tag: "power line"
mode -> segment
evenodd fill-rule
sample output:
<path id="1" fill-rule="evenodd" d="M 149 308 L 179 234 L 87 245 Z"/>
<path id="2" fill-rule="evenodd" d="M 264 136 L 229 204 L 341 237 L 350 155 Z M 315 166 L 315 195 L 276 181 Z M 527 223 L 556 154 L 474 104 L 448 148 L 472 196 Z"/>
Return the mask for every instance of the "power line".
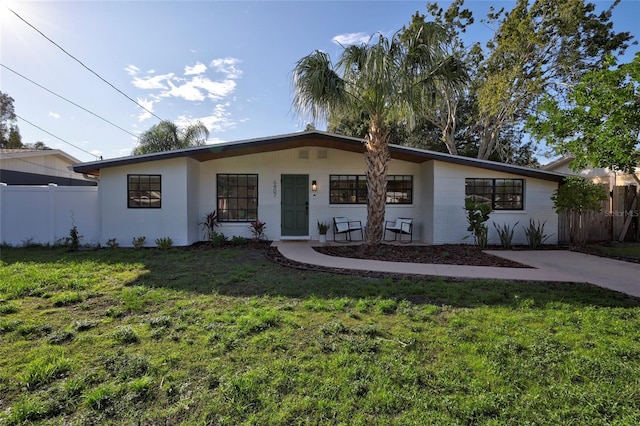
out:
<path id="1" fill-rule="evenodd" d="M 105 79 L 63 48 L 43 33 L 33 25 L 20 16 L 20 15 L 10 8 L 8 8 L 11 12 L 26 24 L 37 32 L 47 40 L 58 48 L 78 63 L 105 83 L 121 94 L 142 109 L 147 112 L 161 121 L 164 120 L 158 116 L 148 109 L 140 104 L 135 100 L 116 87 Z"/>
<path id="2" fill-rule="evenodd" d="M 75 145 L 51 133 L 36 125 L 25 119 L 17 114 L 15 114 L 17 118 L 48 134 L 49 135 L 75 148 L 92 156 L 96 157 L 98 160 L 98 156 Z"/>
<path id="3" fill-rule="evenodd" d="M 66 98 L 56 93 L 32 80 L 5 65 L 0 63 L 0 66 L 10 71 L 24 79 L 54 95 L 89 113 L 96 117 L 138 139 L 138 136 L 119 126 L 97 114 Z"/>

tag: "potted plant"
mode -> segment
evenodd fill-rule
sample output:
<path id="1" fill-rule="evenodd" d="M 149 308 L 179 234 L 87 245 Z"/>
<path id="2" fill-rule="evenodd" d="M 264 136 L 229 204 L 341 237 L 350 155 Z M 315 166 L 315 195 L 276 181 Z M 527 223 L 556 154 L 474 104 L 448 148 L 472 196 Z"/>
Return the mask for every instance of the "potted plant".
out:
<path id="1" fill-rule="evenodd" d="M 318 226 L 319 238 L 319 242 L 324 243 L 326 243 L 326 235 L 330 226 L 328 223 L 318 221 L 317 226 Z"/>

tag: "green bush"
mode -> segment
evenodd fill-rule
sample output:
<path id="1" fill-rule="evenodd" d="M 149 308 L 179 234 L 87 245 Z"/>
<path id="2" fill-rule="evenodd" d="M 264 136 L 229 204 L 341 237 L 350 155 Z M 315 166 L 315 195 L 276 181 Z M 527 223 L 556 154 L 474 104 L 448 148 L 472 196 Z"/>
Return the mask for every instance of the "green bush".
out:
<path id="1" fill-rule="evenodd" d="M 551 236 L 544 233 L 544 229 L 546 221 L 541 223 L 539 221 L 535 222 L 532 218 L 527 229 L 523 227 L 530 249 L 539 249 L 546 240 Z"/>
<path id="2" fill-rule="evenodd" d="M 493 221 L 493 225 L 497 232 L 501 242 L 503 249 L 510 249 L 511 247 L 515 228 L 519 222 L 516 222 L 512 227 L 507 224 L 500 226 L 496 225 Z"/>
<path id="3" fill-rule="evenodd" d="M 132 241 L 133 247 L 134 249 L 138 250 L 143 248 L 145 244 L 146 237 L 142 236 L 138 236 L 140 237 L 134 237 Z"/>
<path id="4" fill-rule="evenodd" d="M 109 249 L 114 249 L 119 247 L 119 243 L 118 243 L 116 238 L 110 238 L 106 243 L 107 247 L 111 248 Z"/>
<path id="5" fill-rule="evenodd" d="M 222 233 L 220 233 L 213 231 L 212 233 L 211 231 L 210 239 L 211 243 L 215 246 L 221 246 L 227 243 L 227 237 Z"/>
<path id="6" fill-rule="evenodd" d="M 170 248 L 173 246 L 173 242 L 171 238 L 169 237 L 162 237 L 164 238 L 159 238 L 155 240 L 156 246 L 161 249 L 165 250 Z"/>
<path id="7" fill-rule="evenodd" d="M 465 199 L 465 209 L 467 213 L 467 220 L 469 225 L 467 230 L 471 232 L 477 245 L 481 248 L 485 248 L 488 243 L 488 227 L 484 224 L 487 221 L 492 210 L 488 204 L 479 202 L 470 196 Z"/>

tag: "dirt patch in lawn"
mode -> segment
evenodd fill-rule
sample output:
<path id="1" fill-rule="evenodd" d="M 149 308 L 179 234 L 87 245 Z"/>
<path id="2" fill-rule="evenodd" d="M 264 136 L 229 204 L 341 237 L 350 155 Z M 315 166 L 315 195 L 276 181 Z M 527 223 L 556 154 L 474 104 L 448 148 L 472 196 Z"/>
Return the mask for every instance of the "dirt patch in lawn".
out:
<path id="1" fill-rule="evenodd" d="M 384 261 L 414 263 L 460 265 L 523 268 L 528 268 L 529 266 L 484 253 L 478 246 L 466 245 L 409 246 L 382 244 L 373 252 L 368 253 L 360 246 L 331 246 L 313 247 L 317 252 L 331 256 Z"/>

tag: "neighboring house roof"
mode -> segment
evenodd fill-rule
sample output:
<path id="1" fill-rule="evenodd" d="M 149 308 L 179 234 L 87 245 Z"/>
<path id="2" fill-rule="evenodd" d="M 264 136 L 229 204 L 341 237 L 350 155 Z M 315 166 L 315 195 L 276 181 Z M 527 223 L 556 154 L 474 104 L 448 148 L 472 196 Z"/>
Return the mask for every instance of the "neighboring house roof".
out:
<path id="1" fill-rule="evenodd" d="M 88 179 L 70 169 L 72 165 L 78 163 L 78 159 L 61 150 L 53 149 L 0 149 L 0 182 L 12 185 L 44 185 L 51 183 L 70 186 L 81 185 L 96 185 L 96 180 Z"/>
<path id="2" fill-rule="evenodd" d="M 298 133 L 209 145 L 177 150 L 76 164 L 72 167 L 76 172 L 99 176 L 100 169 L 175 158 L 189 158 L 199 161 L 203 161 L 286 149 L 316 146 L 360 153 L 364 153 L 364 149 L 362 139 L 349 137 L 318 131 L 307 131 Z M 418 163 L 434 160 L 515 174 L 558 182 L 563 180 L 566 175 L 542 170 L 478 159 L 395 145 L 390 145 L 391 158 L 400 160 Z"/>
<path id="3" fill-rule="evenodd" d="M 542 169 L 559 173 L 564 173 L 569 176 L 581 176 L 587 179 L 590 179 L 596 182 L 602 182 L 605 180 L 609 181 L 612 185 L 635 185 L 636 183 L 630 174 L 623 172 L 610 170 L 609 168 L 585 168 L 576 172 L 570 168 L 570 163 L 576 158 L 572 156 L 563 156 L 547 164 L 542 166 Z M 636 174 L 640 173 L 640 167 L 636 167 Z"/>

